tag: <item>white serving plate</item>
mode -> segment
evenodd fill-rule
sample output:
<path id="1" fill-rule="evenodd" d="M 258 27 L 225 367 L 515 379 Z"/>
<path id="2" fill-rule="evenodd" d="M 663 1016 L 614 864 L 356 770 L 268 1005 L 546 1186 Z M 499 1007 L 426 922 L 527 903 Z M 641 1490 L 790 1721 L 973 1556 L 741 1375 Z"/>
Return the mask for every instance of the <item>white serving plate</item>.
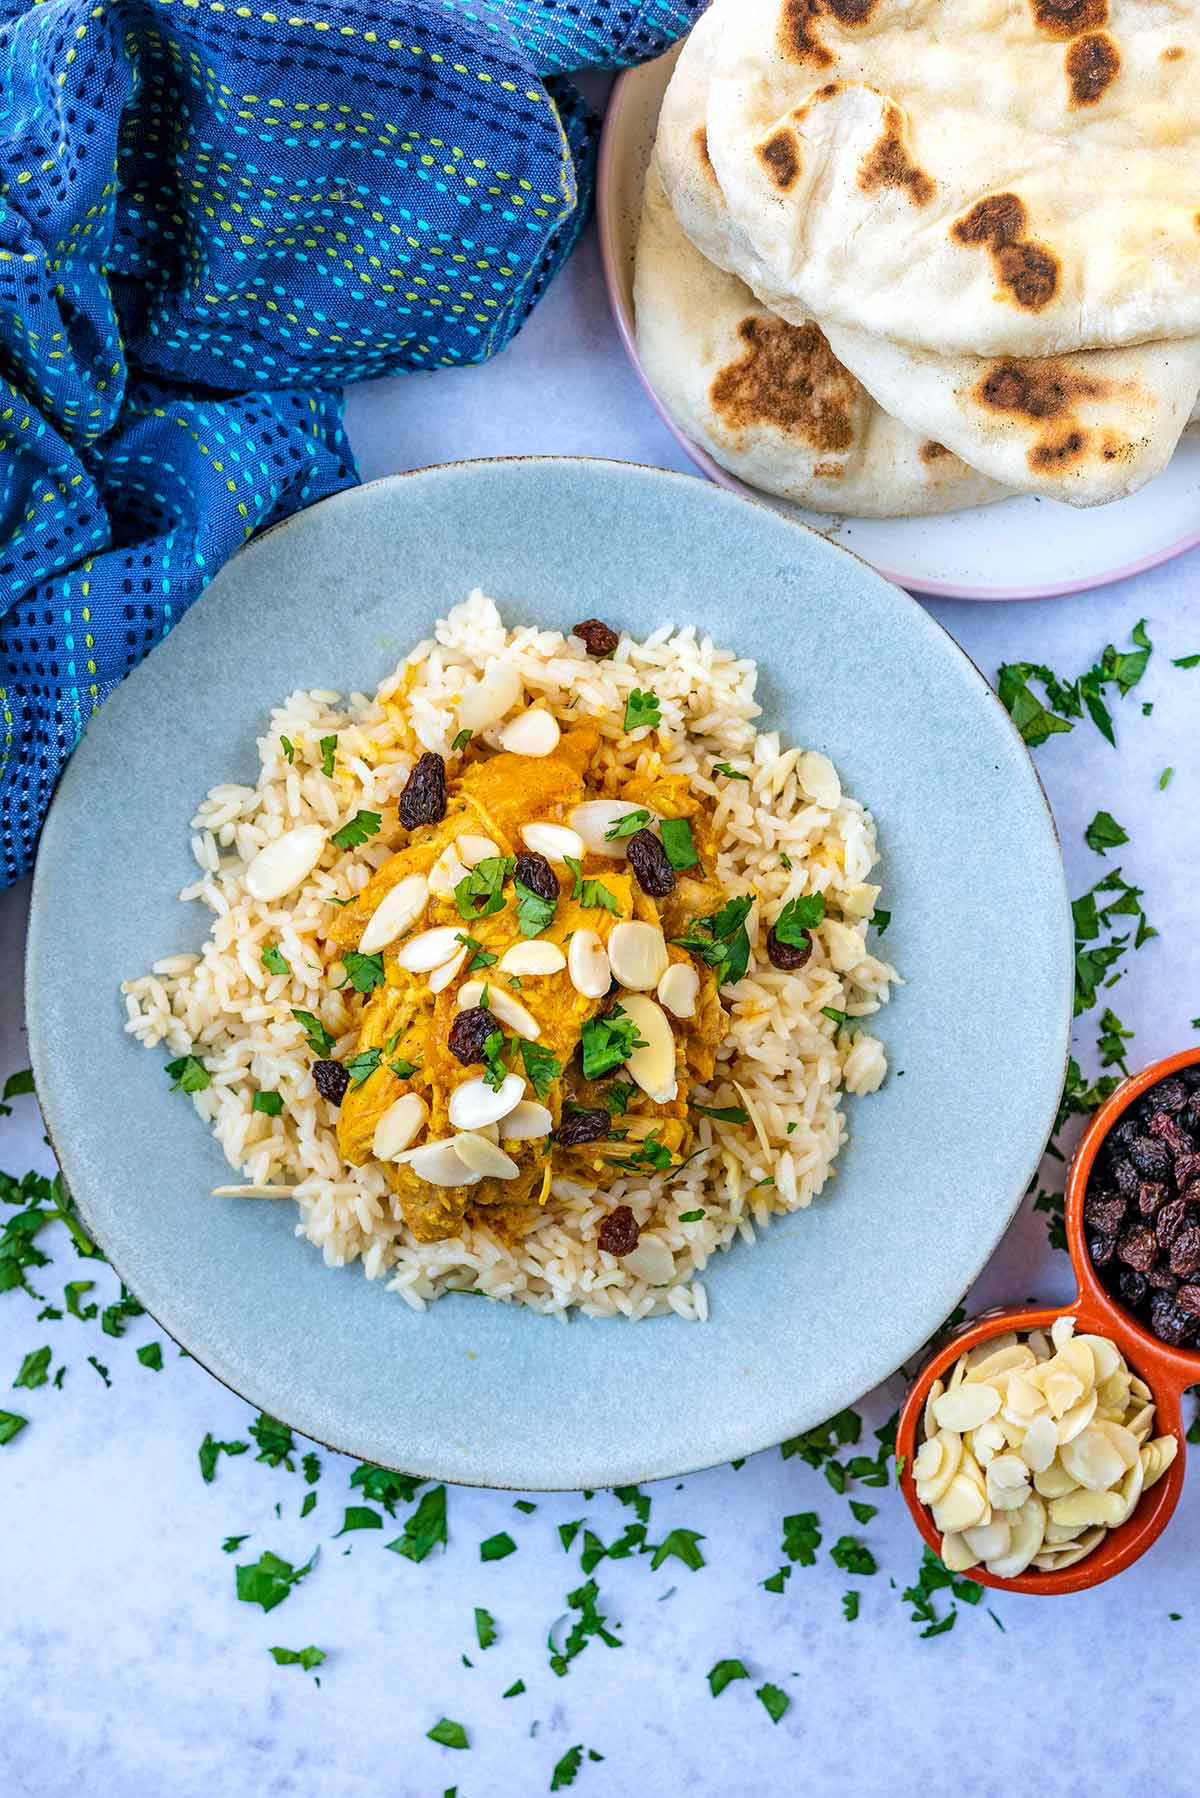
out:
<path id="1" fill-rule="evenodd" d="M 859 519 L 816 513 L 751 488 L 732 475 L 678 428 L 658 399 L 638 363 L 634 329 L 633 272 L 643 184 L 663 95 L 678 52 L 677 48 L 664 57 L 626 72 L 615 84 L 605 120 L 598 177 L 598 216 L 602 258 L 610 301 L 621 337 L 656 409 L 695 463 L 718 484 L 761 500 L 858 554 L 892 581 L 918 593 L 985 601 L 1059 596 L 1107 584 L 1149 569 L 1200 544 L 1200 436 L 1185 436 L 1167 469 L 1133 496 L 1109 505 L 1081 510 L 1029 495 L 931 518 Z"/>

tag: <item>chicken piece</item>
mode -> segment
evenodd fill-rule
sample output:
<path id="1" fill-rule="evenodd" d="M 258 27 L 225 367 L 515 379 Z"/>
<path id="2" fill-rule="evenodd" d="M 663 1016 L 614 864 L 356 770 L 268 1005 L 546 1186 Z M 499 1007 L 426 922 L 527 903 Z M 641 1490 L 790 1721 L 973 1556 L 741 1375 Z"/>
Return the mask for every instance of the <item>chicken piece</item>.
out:
<path id="1" fill-rule="evenodd" d="M 422 1064 L 429 1009 L 425 983 L 407 975 L 401 983 L 382 985 L 373 993 L 362 1011 L 356 1055 L 378 1048 L 381 1058 L 375 1070 L 361 1083 L 347 1088 L 338 1116 L 337 1133 L 339 1148 L 346 1161 L 359 1166 L 372 1158 L 374 1133 L 381 1116 L 398 1097 L 410 1090 L 427 1097 Z M 416 1066 L 413 1075 L 400 1077 L 395 1070 L 409 1064 Z"/>

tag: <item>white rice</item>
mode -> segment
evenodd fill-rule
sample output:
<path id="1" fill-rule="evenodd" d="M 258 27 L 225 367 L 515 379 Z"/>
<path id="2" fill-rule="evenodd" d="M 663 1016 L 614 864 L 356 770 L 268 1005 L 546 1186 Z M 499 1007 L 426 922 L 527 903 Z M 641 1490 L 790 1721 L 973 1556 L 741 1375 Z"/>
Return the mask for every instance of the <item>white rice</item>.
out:
<path id="1" fill-rule="evenodd" d="M 754 728 L 756 668 L 689 629 L 664 625 L 639 644 L 624 638 L 611 661 L 589 660 L 578 639 L 527 627 L 505 628 L 494 602 L 477 590 L 412 651 L 374 697 L 298 691 L 271 714 L 257 784 L 213 787 L 192 822 L 192 848 L 201 876 L 179 896 L 208 906 L 214 922 L 201 955 L 173 955 L 124 987 L 128 1031 L 144 1045 L 202 1057 L 213 1084 L 191 1097 L 246 1187 L 281 1189 L 299 1206 L 298 1228 L 334 1267 L 356 1261 L 418 1311 L 448 1290 L 469 1290 L 562 1316 L 574 1305 L 591 1315 L 707 1317 L 709 1300 L 700 1277 L 714 1251 L 753 1240 L 774 1214 L 805 1208 L 824 1188 L 846 1136 L 841 1094 L 874 1092 L 887 1072 L 883 1046 L 865 1030 L 838 1025 L 822 1008 L 860 1020 L 885 1003 L 896 972 L 867 952 L 864 939 L 880 890 L 867 879 L 878 857 L 872 816 L 840 791 L 830 763 Z M 622 1179 L 602 1189 L 559 1177 L 539 1222 L 514 1249 L 477 1223 L 445 1242 L 418 1243 L 407 1228 L 380 1167 L 343 1164 L 336 1141 L 336 1111 L 315 1092 L 305 1034 L 292 1008 L 316 1012 L 345 1055 L 353 1049 L 362 999 L 332 989 L 328 899 L 349 897 L 391 853 L 380 841 L 346 853 L 330 844 L 312 877 L 282 902 L 260 903 L 246 891 L 245 866 L 267 841 L 302 822 L 337 829 L 357 811 L 395 802 L 421 749 L 449 753 L 461 694 L 500 659 L 516 668 L 528 699 L 539 698 L 563 723 L 592 720 L 605 738 L 593 777 L 610 792 L 633 770 L 683 772 L 712 805 L 719 850 L 716 874 L 727 890 L 758 895 L 747 923 L 753 950 L 748 974 L 723 996 L 731 1014 L 714 1081 L 701 1102 L 750 1110 L 752 1128 L 696 1117 L 698 1155 L 676 1174 Z M 777 972 L 765 957 L 766 924 L 792 896 L 822 892 L 845 921 L 822 924 L 808 965 L 798 973 Z M 630 1205 L 643 1231 L 637 1251 L 622 1261 L 598 1252 L 596 1234 L 614 1205 Z M 634 742 L 622 733 L 625 698 L 634 687 L 653 690 L 661 701 L 662 729 Z M 251 1110 L 257 1089 L 279 1091 L 285 1110 L 275 1118 Z M 292 973 L 272 976 L 260 958 L 266 944 L 278 943 Z M 337 734 L 335 772 L 323 775 L 320 738 Z M 752 776 L 747 782 L 712 774 L 714 762 L 728 762 Z"/>

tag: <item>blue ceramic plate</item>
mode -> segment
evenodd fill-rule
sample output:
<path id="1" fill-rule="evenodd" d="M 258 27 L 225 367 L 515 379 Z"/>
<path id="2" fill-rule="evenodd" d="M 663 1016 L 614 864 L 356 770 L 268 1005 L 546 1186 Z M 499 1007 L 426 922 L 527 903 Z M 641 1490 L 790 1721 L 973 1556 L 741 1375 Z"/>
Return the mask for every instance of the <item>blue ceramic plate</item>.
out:
<path id="1" fill-rule="evenodd" d="M 464 1483 L 573 1488 L 655 1479 L 746 1454 L 810 1426 L 858 1397 L 914 1351 L 958 1301 L 998 1240 L 1035 1168 L 1055 1112 L 1068 1043 L 1072 988 L 1070 917 L 1055 832 L 1027 752 L 977 670 L 917 604 L 817 534 L 696 479 L 616 463 L 528 460 L 452 465 L 382 482 L 326 501 L 247 547 L 91 724 L 63 779 L 41 844 L 28 943 L 29 1030 L 38 1090 L 70 1190 L 117 1270 L 162 1326 L 223 1382 L 306 1435 L 378 1463 Z M 294 1231 L 290 1204 L 212 1201 L 209 1189 L 231 1177 L 214 1140 L 162 1075 L 163 1061 L 122 1034 L 118 982 L 203 939 L 208 914 L 173 897 L 194 874 L 186 825 L 210 784 L 256 777 L 255 741 L 271 704 L 296 686 L 370 690 L 444 610 L 480 583 L 510 618 L 560 628 L 595 613 L 640 635 L 665 620 L 695 623 L 759 662 L 766 725 L 827 753 L 878 820 L 890 927 L 886 948 L 907 981 L 882 1018 L 894 1075 L 869 1102 L 849 1101 L 851 1140 L 825 1197 L 709 1266 L 710 1322 L 557 1320 L 455 1294 L 419 1316 L 355 1268 L 333 1271 Z"/>

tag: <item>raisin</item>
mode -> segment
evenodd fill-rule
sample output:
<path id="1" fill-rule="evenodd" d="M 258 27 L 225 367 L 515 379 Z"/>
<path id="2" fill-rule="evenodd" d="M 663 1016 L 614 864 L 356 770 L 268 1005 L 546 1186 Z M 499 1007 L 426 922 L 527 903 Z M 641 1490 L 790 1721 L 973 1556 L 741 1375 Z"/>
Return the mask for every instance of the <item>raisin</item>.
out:
<path id="1" fill-rule="evenodd" d="M 320 1095 L 336 1106 L 340 1106 L 349 1085 L 349 1074 L 340 1062 L 328 1058 L 314 1062 L 312 1069 L 314 1083 Z"/>
<path id="2" fill-rule="evenodd" d="M 1117 1239 L 1115 1234 L 1101 1231 L 1095 1231 L 1088 1234 L 1088 1248 L 1093 1264 L 1100 1269 L 1106 1266 L 1112 1261 L 1115 1252 Z"/>
<path id="3" fill-rule="evenodd" d="M 1150 1303 L 1150 1326 L 1156 1336 L 1169 1346 L 1179 1346 L 1185 1343 L 1195 1330 L 1195 1320 L 1179 1306 L 1175 1298 L 1165 1292 L 1157 1292 L 1152 1295 Z"/>
<path id="4" fill-rule="evenodd" d="M 1173 1154 L 1181 1154 L 1192 1147 L 1190 1139 L 1170 1113 L 1160 1108 L 1151 1117 L 1148 1128 L 1150 1135 L 1161 1142 L 1166 1144 Z"/>
<path id="5" fill-rule="evenodd" d="M 1182 1228 L 1170 1246 L 1168 1260 L 1171 1272 L 1181 1278 L 1187 1278 L 1200 1271 L 1200 1226 L 1192 1220 Z"/>
<path id="6" fill-rule="evenodd" d="M 1126 1217 L 1126 1201 L 1118 1194 L 1102 1190 L 1087 1193 L 1084 1205 L 1084 1219 L 1088 1226 L 1102 1233 L 1113 1234 L 1119 1231 Z"/>
<path id="7" fill-rule="evenodd" d="M 596 1142 L 609 1135 L 612 1121 L 607 1109 L 582 1109 L 566 1113 L 552 1139 L 562 1147 L 575 1147 Z"/>
<path id="8" fill-rule="evenodd" d="M 1133 1165 L 1144 1178 L 1155 1180 L 1167 1180 L 1171 1171 L 1171 1152 L 1166 1143 L 1151 1136 L 1139 1136 L 1131 1143 L 1129 1154 Z"/>
<path id="9" fill-rule="evenodd" d="M 1169 1250 L 1177 1235 L 1185 1228 L 1194 1221 L 1194 1215 L 1186 1199 L 1181 1196 L 1167 1202 L 1159 1211 L 1155 1219 L 1154 1229 L 1157 1240 L 1164 1250 Z"/>
<path id="10" fill-rule="evenodd" d="M 1129 1267 L 1122 1267 L 1118 1276 L 1118 1287 L 1119 1295 L 1126 1304 L 1135 1309 L 1143 1303 L 1149 1289 L 1144 1275 Z"/>
<path id="11" fill-rule="evenodd" d="M 1118 1191 L 1127 1199 L 1137 1198 L 1142 1178 L 1129 1158 L 1123 1158 L 1113 1164 L 1112 1177 Z"/>
<path id="12" fill-rule="evenodd" d="M 598 659 L 609 656 L 618 646 L 620 639 L 618 634 L 608 625 L 598 618 L 591 618 L 574 625 L 572 634 L 582 640 L 589 655 Z"/>
<path id="13" fill-rule="evenodd" d="M 628 1255 L 637 1245 L 640 1234 L 640 1228 L 630 1207 L 621 1204 L 608 1214 L 601 1227 L 598 1238 L 598 1245 L 601 1250 L 617 1257 Z"/>
<path id="14" fill-rule="evenodd" d="M 1200 1320 L 1200 1283 L 1188 1283 L 1180 1286 L 1175 1296 L 1178 1307 L 1190 1315 L 1193 1319 Z"/>
<path id="15" fill-rule="evenodd" d="M 1166 1292 L 1173 1296 L 1177 1291 L 1179 1284 L 1179 1279 L 1164 1265 L 1160 1262 L 1146 1274 L 1147 1285 L 1153 1290 Z"/>
<path id="16" fill-rule="evenodd" d="M 811 957 L 813 945 L 811 934 L 806 931 L 804 944 L 798 947 L 781 941 L 773 925 L 767 934 L 767 953 L 771 964 L 777 968 L 786 971 L 795 971 L 805 966 Z"/>
<path id="17" fill-rule="evenodd" d="M 652 897 L 660 898 L 672 893 L 676 884 L 676 875 L 660 840 L 647 829 L 640 829 L 630 838 L 627 845 L 627 856 L 642 890 Z"/>
<path id="18" fill-rule="evenodd" d="M 1135 1123 L 1130 1118 L 1123 1118 L 1110 1132 L 1107 1140 L 1110 1147 L 1127 1152 L 1133 1141 L 1140 1133 Z"/>
<path id="19" fill-rule="evenodd" d="M 559 898 L 560 884 L 547 858 L 538 852 L 523 851 L 516 857 L 515 878 L 544 901 L 552 903 Z"/>
<path id="20" fill-rule="evenodd" d="M 1165 1182 L 1143 1181 L 1139 1183 L 1138 1196 L 1138 1209 L 1143 1218 L 1152 1219 L 1168 1199 L 1168 1186 Z"/>
<path id="21" fill-rule="evenodd" d="M 492 1034 L 498 1030 L 496 1016 L 491 1010 L 477 1006 L 460 1010 L 451 1025 L 448 1035 L 448 1045 L 451 1051 L 464 1066 L 485 1062 L 484 1045 Z"/>
<path id="22" fill-rule="evenodd" d="M 1191 1151 L 1176 1156 L 1173 1171 L 1177 1189 L 1182 1192 L 1194 1181 L 1200 1180 L 1200 1152 Z"/>
<path id="23" fill-rule="evenodd" d="M 1159 1109 L 1172 1113 L 1178 1113 L 1187 1104 L 1189 1097 L 1189 1089 L 1182 1080 L 1176 1077 L 1169 1077 L 1159 1083 L 1153 1090 L 1153 1096 Z"/>
<path id="24" fill-rule="evenodd" d="M 417 761 L 402 792 L 399 802 L 399 820 L 404 829 L 413 830 L 421 826 L 439 823 L 446 816 L 447 800 L 445 763 L 441 755 L 426 751 Z"/>
<path id="25" fill-rule="evenodd" d="M 1146 1225 L 1138 1224 L 1126 1230 L 1119 1240 L 1117 1250 L 1118 1257 L 1128 1266 L 1146 1275 L 1154 1265 L 1157 1258 L 1158 1248 L 1154 1231 Z"/>
<path id="26" fill-rule="evenodd" d="M 1193 1180 L 1185 1187 L 1181 1189 L 1180 1195 L 1187 1204 L 1200 1208 L 1200 1180 Z"/>
<path id="27" fill-rule="evenodd" d="M 1200 1064 L 1193 1064 L 1181 1069 L 1176 1078 L 1180 1079 L 1191 1091 L 1200 1087 Z"/>

